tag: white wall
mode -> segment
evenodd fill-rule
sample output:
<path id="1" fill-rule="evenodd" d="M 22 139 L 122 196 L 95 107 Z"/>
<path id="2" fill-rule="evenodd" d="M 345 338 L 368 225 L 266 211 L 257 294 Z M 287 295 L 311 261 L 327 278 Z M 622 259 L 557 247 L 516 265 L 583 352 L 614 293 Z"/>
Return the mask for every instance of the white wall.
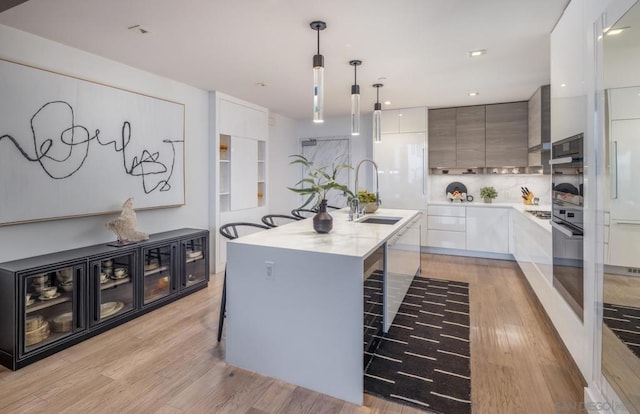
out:
<path id="1" fill-rule="evenodd" d="M 549 205 L 551 200 L 551 179 L 549 175 L 514 175 L 489 174 L 485 175 L 431 175 L 429 179 L 431 188 L 430 195 L 430 201 L 447 201 L 445 192 L 447 185 L 452 182 L 462 182 L 467 188 L 467 194 L 473 195 L 475 201 L 482 201 L 479 196 L 480 188 L 486 186 L 493 186 L 498 193 L 498 197 L 494 200 L 495 202 L 516 203 L 522 203 L 521 191 L 520 187 L 527 187 L 536 197 L 540 198 L 540 204 Z"/>
<path id="2" fill-rule="evenodd" d="M 76 49 L 5 26 L 0 24 L 0 57 L 6 59 L 157 97 L 179 102 L 185 104 L 186 205 L 182 207 L 137 212 L 139 229 L 151 233 L 186 227 L 208 228 L 208 108 L 207 95 L 205 91 L 146 72 Z M 0 262 L 115 240 L 115 235 L 106 229 L 105 224 L 114 216 L 97 216 L 0 227 Z M 7 150 L 6 142 L 1 142 L 0 150 Z M 84 189 L 77 189 L 81 194 Z"/>
<path id="3" fill-rule="evenodd" d="M 292 209 L 296 208 L 299 204 L 299 198 L 297 194 L 287 189 L 288 186 L 293 187 L 299 179 L 299 168 L 294 165 L 289 165 L 290 160 L 289 155 L 295 154 L 299 154 L 299 141 L 296 137 L 295 130 L 295 121 L 277 114 L 271 113 L 269 120 L 268 165 L 268 189 L 267 200 L 269 205 L 268 209 L 271 214 L 289 214 Z"/>
<path id="4" fill-rule="evenodd" d="M 334 137 L 350 137 L 351 153 L 351 165 L 355 168 L 360 161 L 364 159 L 373 159 L 372 121 L 371 114 L 361 114 L 361 135 L 352 137 L 350 131 L 350 117 L 325 118 L 323 124 L 314 124 L 311 119 L 296 122 L 294 130 L 295 138 L 298 146 L 295 153 L 300 153 L 300 139 L 307 138 Z M 371 174 L 365 174 L 364 165 L 359 180 L 364 183 L 360 188 L 368 188 L 371 181 Z M 350 179 L 349 188 L 354 189 L 355 171 L 353 171 Z M 362 175 L 365 175 L 365 180 L 361 179 Z"/>

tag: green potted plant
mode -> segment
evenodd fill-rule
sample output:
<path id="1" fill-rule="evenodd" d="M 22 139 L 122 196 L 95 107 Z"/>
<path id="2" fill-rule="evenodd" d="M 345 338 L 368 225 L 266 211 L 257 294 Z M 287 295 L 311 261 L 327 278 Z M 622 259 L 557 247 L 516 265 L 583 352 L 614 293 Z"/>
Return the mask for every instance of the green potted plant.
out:
<path id="1" fill-rule="evenodd" d="M 334 190 L 340 191 L 347 194 L 349 197 L 353 197 L 353 193 L 349 190 L 347 186 L 336 181 L 336 177 L 341 170 L 353 168 L 349 165 L 338 161 L 343 157 L 336 158 L 336 162 L 332 163 L 331 168 L 327 166 L 315 168 L 313 162 L 301 155 L 291 155 L 292 160 L 289 164 L 300 164 L 307 168 L 307 176 L 295 184 L 296 187 L 286 187 L 290 190 L 307 197 L 305 201 L 299 208 L 304 208 L 308 206 L 319 212 L 314 217 L 314 229 L 319 233 L 328 233 L 332 228 L 332 218 L 326 211 L 327 200 L 326 198 L 329 191 Z"/>
<path id="2" fill-rule="evenodd" d="M 498 194 L 494 187 L 490 186 L 486 186 L 488 187 L 482 187 L 480 190 L 480 197 L 483 198 L 485 203 L 491 203 L 493 198 L 497 198 Z"/>

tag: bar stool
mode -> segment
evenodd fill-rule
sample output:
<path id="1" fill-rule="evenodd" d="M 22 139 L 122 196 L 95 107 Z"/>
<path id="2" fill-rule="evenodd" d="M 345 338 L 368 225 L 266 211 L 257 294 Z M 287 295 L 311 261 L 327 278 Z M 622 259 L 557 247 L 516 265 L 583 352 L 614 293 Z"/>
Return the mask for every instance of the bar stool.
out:
<path id="1" fill-rule="evenodd" d="M 241 236 L 242 230 L 253 229 L 257 228 L 260 229 L 270 229 L 271 227 L 261 224 L 245 222 L 235 222 L 223 225 L 219 229 L 220 234 L 224 237 L 230 240 L 234 240 Z M 222 332 L 226 309 L 226 265 L 223 282 L 223 290 L 221 299 L 218 330 L 217 337 L 217 341 L 220 342 L 222 336 Z"/>

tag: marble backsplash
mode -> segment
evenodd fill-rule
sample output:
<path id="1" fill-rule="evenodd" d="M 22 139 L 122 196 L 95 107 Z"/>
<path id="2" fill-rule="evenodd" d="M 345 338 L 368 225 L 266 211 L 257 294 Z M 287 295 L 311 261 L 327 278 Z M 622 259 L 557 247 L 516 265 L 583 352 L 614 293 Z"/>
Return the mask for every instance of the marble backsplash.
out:
<path id="1" fill-rule="evenodd" d="M 540 204 L 550 204 L 551 198 L 551 177 L 548 175 L 479 175 L 433 175 L 429 176 L 429 199 L 435 201 L 442 201 L 446 200 L 445 190 L 448 185 L 453 182 L 459 182 L 463 184 L 467 187 L 467 193 L 473 195 L 475 201 L 480 201 L 479 193 L 481 187 L 492 186 L 496 189 L 498 196 L 494 201 L 499 202 L 509 202 L 518 203 L 523 201 L 521 197 L 521 187 L 527 187 L 535 196 L 540 198 Z"/>

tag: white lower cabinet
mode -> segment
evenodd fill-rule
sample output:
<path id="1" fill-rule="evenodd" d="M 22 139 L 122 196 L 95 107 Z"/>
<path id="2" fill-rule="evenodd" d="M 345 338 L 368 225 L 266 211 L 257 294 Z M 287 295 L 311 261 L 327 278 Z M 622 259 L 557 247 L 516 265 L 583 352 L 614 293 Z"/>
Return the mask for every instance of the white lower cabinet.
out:
<path id="1" fill-rule="evenodd" d="M 466 213 L 466 249 L 471 250 L 496 253 L 509 253 L 509 224 L 511 208 L 485 207 L 468 207 Z"/>
<path id="2" fill-rule="evenodd" d="M 551 232 L 544 229 L 536 224 L 519 212 L 513 210 L 512 215 L 513 247 L 512 252 L 521 269 L 533 287 L 533 280 L 537 280 L 544 279 L 551 287 L 553 280 L 553 270 L 552 237 Z"/>
<path id="3" fill-rule="evenodd" d="M 421 216 L 419 216 L 411 220 L 413 221 L 387 241 L 386 260 L 387 271 L 386 276 L 385 285 L 387 300 L 385 304 L 384 319 L 384 333 L 388 332 L 395 317 L 416 274 L 420 271 Z"/>
<path id="4" fill-rule="evenodd" d="M 426 245 L 432 247 L 436 247 L 456 249 L 466 249 L 466 207 L 461 205 L 441 206 L 443 205 L 429 205 L 427 212 L 427 236 Z"/>

